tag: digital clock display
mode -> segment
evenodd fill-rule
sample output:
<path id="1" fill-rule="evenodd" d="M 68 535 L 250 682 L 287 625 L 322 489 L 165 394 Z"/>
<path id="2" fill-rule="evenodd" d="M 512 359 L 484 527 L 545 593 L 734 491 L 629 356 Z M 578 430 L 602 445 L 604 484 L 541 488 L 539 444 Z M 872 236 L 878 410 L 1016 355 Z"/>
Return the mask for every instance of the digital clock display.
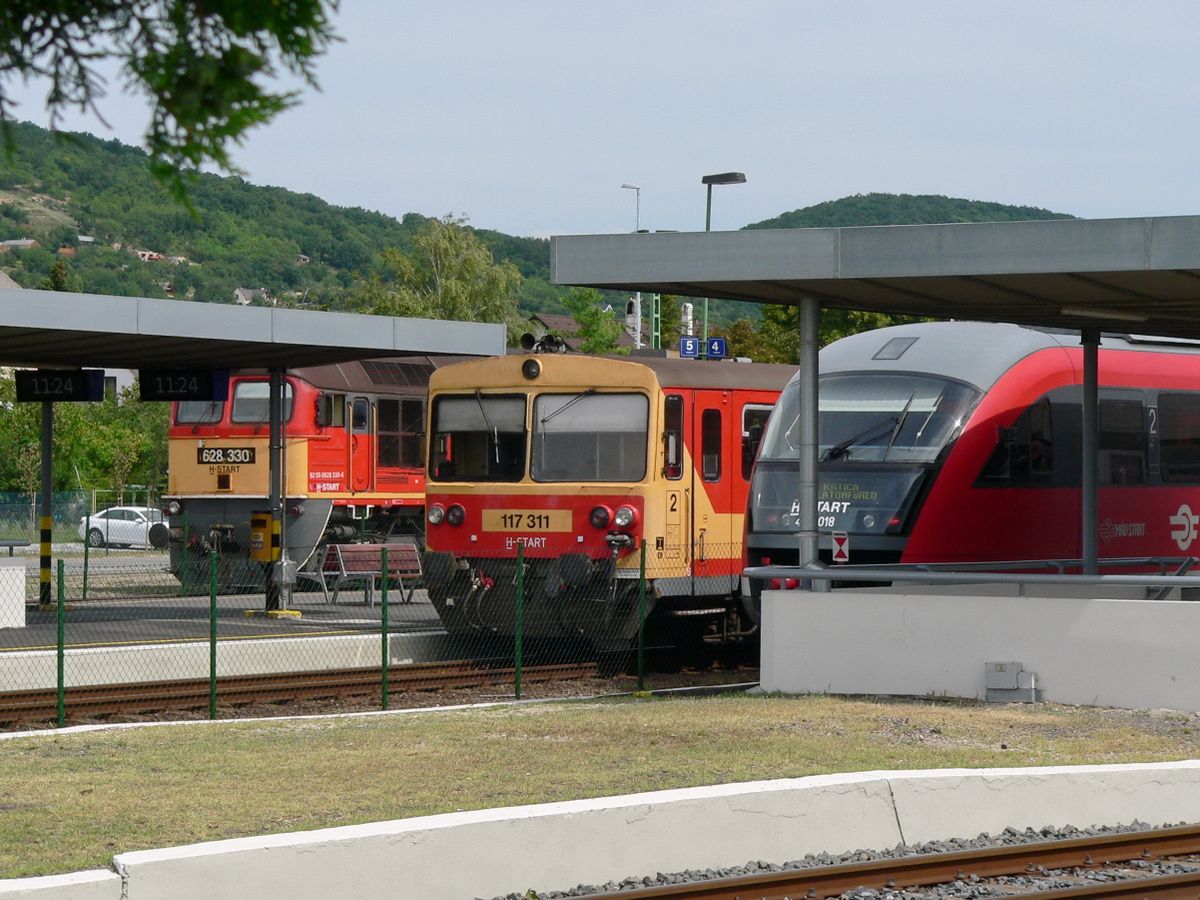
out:
<path id="1" fill-rule="evenodd" d="M 17 401 L 23 402 L 63 401 L 96 402 L 103 400 L 104 390 L 104 370 L 40 370 L 17 370 L 14 374 Z"/>
<path id="2" fill-rule="evenodd" d="M 139 374 L 139 384 L 140 398 L 145 401 L 163 401 L 204 400 L 223 401 L 227 399 L 228 389 L 228 370 L 192 369 L 140 369 Z"/>

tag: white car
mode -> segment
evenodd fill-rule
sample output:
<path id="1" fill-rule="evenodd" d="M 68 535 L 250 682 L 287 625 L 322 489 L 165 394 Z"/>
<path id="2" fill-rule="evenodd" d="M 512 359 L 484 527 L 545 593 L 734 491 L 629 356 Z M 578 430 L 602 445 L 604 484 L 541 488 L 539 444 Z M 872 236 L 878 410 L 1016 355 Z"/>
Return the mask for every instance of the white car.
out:
<path id="1" fill-rule="evenodd" d="M 168 530 L 161 511 L 153 508 L 128 506 L 124 507 L 112 507 L 81 519 L 78 531 L 80 537 L 92 548 L 140 545 L 153 547 L 159 549 L 166 547 L 168 539 Z"/>

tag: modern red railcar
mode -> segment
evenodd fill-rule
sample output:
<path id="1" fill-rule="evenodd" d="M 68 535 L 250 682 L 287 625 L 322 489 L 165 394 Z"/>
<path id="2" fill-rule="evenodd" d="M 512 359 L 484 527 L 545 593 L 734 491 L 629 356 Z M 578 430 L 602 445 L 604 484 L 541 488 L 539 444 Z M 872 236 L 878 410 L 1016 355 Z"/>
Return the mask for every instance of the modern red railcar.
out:
<path id="1" fill-rule="evenodd" d="M 1001 324 L 949 322 L 898 326 L 847 337 L 820 350 L 818 526 L 822 559 L 830 563 L 831 532 L 848 535 L 851 563 L 952 563 L 1081 559 L 1081 419 L 1083 355 L 1079 335 Z M 1200 500 L 1200 346 L 1133 335 L 1104 335 L 1099 350 L 1098 534 L 1100 558 L 1170 557 L 1196 553 Z M 796 565 L 798 384 L 790 384 L 766 428 L 755 470 L 746 524 L 747 564 Z"/>
<path id="2" fill-rule="evenodd" d="M 283 411 L 284 422 L 285 542 L 290 558 L 301 564 L 323 543 L 406 535 L 419 542 L 424 529 L 424 408 L 428 377 L 440 366 L 462 358 L 421 356 L 290 369 L 284 380 Z M 169 512 L 172 570 L 195 583 L 207 583 L 207 554 L 216 548 L 222 559 L 221 578 L 225 586 L 247 578 L 251 513 L 264 510 L 268 489 L 268 373 L 262 369 L 231 372 L 228 401 L 189 401 L 173 404 L 169 432 L 169 482 L 166 503 Z"/>
<path id="3" fill-rule="evenodd" d="M 647 544 L 647 608 L 650 619 L 692 622 L 696 629 L 737 635 L 744 631 L 736 596 L 742 562 L 742 529 L 753 451 L 763 423 L 795 367 L 641 357 L 621 359 L 552 354 L 520 356 L 465 362 L 436 371 L 430 381 L 425 585 L 446 628 L 453 634 L 512 635 L 515 627 L 514 588 L 518 543 L 525 547 L 523 634 L 536 638 L 584 637 L 597 645 L 626 645 L 638 626 L 637 601 L 641 541 Z"/>

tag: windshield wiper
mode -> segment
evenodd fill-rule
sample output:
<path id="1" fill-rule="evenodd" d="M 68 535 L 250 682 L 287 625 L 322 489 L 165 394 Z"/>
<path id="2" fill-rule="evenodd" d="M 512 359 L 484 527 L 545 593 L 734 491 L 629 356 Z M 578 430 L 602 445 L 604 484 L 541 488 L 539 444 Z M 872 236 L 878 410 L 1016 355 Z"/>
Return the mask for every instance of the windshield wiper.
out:
<path id="1" fill-rule="evenodd" d="M 915 397 L 915 389 L 914 389 L 896 420 L 887 444 L 885 447 L 881 458 L 886 460 L 888 453 L 894 444 L 899 434 L 908 415 Z"/>
<path id="2" fill-rule="evenodd" d="M 820 461 L 831 461 L 841 456 L 854 446 L 863 440 L 880 432 L 890 426 L 894 426 L 899 417 L 894 415 L 874 423 L 865 429 L 828 448 L 821 456 Z"/>
<path id="3" fill-rule="evenodd" d="M 214 424 L 218 419 L 209 417 L 216 413 L 217 404 L 217 400 L 210 400 L 207 407 L 198 417 L 196 422 L 191 430 L 192 435 L 197 432 L 201 424 Z"/>
<path id="4" fill-rule="evenodd" d="M 589 388 L 584 391 L 576 395 L 557 409 L 549 413 L 540 420 L 540 424 L 543 426 L 557 416 L 581 400 L 585 397 L 596 393 L 596 388 Z"/>
<path id="5" fill-rule="evenodd" d="M 476 389 L 474 393 L 477 403 L 486 426 L 493 434 L 493 441 L 495 461 L 498 466 L 500 461 L 498 430 L 490 421 L 483 403 L 480 389 Z"/>

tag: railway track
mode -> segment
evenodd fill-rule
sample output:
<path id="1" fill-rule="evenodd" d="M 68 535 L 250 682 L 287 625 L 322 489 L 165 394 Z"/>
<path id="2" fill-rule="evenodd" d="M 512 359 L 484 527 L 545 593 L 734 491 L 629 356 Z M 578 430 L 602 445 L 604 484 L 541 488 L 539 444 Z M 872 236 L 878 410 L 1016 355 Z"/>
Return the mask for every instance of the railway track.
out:
<path id="1" fill-rule="evenodd" d="M 880 893 L 867 895 L 886 899 L 891 891 L 923 892 L 923 896 L 954 897 L 954 885 L 964 885 L 977 892 L 992 879 L 1004 879 L 998 895 L 1031 898 L 1190 898 L 1200 897 L 1200 826 L 1179 827 L 1067 840 L 895 858 L 853 864 L 796 869 L 722 879 L 694 881 L 590 895 L 590 900 L 639 900 L 668 897 L 677 900 L 820 900 L 864 888 Z M 1193 871 L 1174 872 L 1180 862 Z M 1043 885 L 1052 881 L 1056 886 L 1047 890 Z"/>
<path id="2" fill-rule="evenodd" d="M 381 672 L 378 668 L 334 670 L 218 678 L 217 693 L 220 705 L 233 706 L 379 694 L 381 687 Z M 70 687 L 63 698 L 68 719 L 116 714 L 143 714 L 208 707 L 211 683 L 205 678 L 112 685 Z M 389 692 L 431 690 L 513 684 L 515 672 L 513 668 L 487 668 L 469 660 L 392 666 L 389 670 Z M 0 693 L 0 722 L 9 725 L 54 721 L 57 715 L 57 695 L 54 689 Z M 584 678 L 597 675 L 596 663 L 569 663 L 522 667 L 522 679 L 526 683 Z"/>

